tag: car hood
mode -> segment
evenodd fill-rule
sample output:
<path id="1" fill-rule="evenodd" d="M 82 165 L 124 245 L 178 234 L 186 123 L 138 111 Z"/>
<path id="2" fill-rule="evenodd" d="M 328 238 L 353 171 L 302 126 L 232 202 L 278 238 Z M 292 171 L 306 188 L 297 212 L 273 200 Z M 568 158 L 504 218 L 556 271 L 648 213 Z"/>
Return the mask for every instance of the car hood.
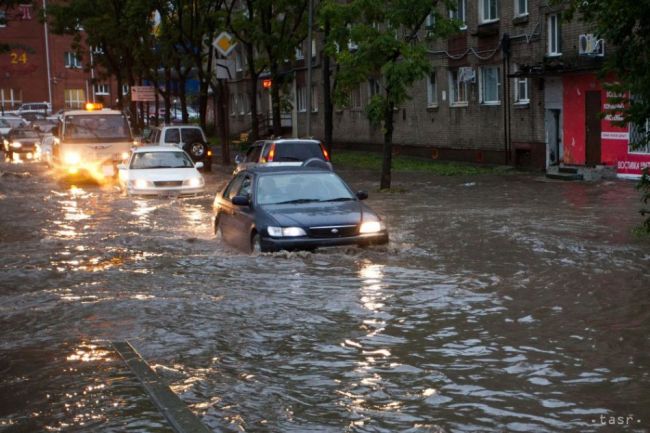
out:
<path id="1" fill-rule="evenodd" d="M 201 176 L 197 169 L 193 168 L 171 168 L 169 169 L 146 169 L 126 170 L 126 177 L 131 180 L 140 179 L 151 181 L 179 181 Z"/>
<path id="2" fill-rule="evenodd" d="M 327 226 L 350 225 L 355 225 L 359 224 L 365 210 L 363 205 L 360 202 L 356 201 L 295 204 L 264 205 L 263 210 L 281 226 L 287 227 L 291 226 L 312 227 Z"/>

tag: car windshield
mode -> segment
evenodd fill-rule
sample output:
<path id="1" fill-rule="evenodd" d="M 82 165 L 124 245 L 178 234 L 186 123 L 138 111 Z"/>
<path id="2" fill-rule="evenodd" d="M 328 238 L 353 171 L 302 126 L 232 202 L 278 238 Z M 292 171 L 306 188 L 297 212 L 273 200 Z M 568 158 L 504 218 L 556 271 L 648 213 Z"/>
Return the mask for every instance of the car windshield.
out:
<path id="1" fill-rule="evenodd" d="M 121 114 L 84 114 L 80 115 L 71 115 L 65 116 L 65 123 L 64 140 L 69 141 L 99 141 L 104 142 L 109 141 L 130 141 L 132 140 L 128 123 L 125 116 Z"/>
<path id="2" fill-rule="evenodd" d="M 39 138 L 38 134 L 35 131 L 31 130 L 15 130 L 13 134 L 15 138 Z"/>
<path id="3" fill-rule="evenodd" d="M 313 173 L 300 173 L 270 174 L 260 177 L 257 186 L 257 202 L 262 205 L 269 204 L 280 204 L 337 201 L 346 201 L 355 199 L 350 190 L 340 178 L 335 173 L 315 172 Z"/>
<path id="4" fill-rule="evenodd" d="M 189 168 L 193 167 L 193 163 L 185 153 L 180 151 L 171 151 L 167 152 L 139 152 L 134 154 L 130 167 L 132 169 L 152 169 L 175 168 Z"/>

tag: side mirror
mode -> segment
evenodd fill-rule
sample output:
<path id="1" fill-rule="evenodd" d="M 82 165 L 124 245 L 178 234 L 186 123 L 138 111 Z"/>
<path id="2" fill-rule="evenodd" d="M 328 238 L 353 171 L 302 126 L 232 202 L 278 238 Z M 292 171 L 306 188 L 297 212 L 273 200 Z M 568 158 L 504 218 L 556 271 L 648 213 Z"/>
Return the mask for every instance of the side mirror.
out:
<path id="1" fill-rule="evenodd" d="M 200 169 L 204 167 L 204 163 L 202 162 L 196 162 L 195 164 L 195 168 L 198 169 Z"/>
<path id="2" fill-rule="evenodd" d="M 235 163 L 239 164 L 243 162 L 244 160 L 244 159 L 241 154 L 237 153 L 234 158 Z"/>
<path id="3" fill-rule="evenodd" d="M 368 193 L 365 191 L 360 191 L 356 192 L 356 197 L 360 200 L 364 200 L 368 198 Z"/>
<path id="4" fill-rule="evenodd" d="M 232 203 L 237 206 L 249 206 L 250 204 L 248 197 L 244 196 L 236 196 L 232 198 Z"/>

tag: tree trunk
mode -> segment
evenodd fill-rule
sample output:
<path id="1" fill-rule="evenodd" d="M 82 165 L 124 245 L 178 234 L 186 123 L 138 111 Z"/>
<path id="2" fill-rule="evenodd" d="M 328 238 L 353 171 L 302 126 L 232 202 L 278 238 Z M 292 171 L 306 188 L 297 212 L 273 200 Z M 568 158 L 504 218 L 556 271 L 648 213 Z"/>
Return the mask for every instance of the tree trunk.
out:
<path id="1" fill-rule="evenodd" d="M 392 102 L 387 102 L 384 113 L 384 131 L 383 158 L 381 175 L 380 186 L 380 190 L 390 189 L 391 185 L 392 152 L 392 143 L 394 124 L 394 103 Z M 387 90 L 387 99 L 390 101 L 389 94 Z"/>
<path id="2" fill-rule="evenodd" d="M 164 123 L 169 124 L 171 120 L 170 114 L 171 108 L 171 70 L 169 67 L 165 67 L 165 89 L 164 100 L 165 108 Z"/>
<path id="3" fill-rule="evenodd" d="M 217 96 L 220 100 L 217 104 L 218 115 L 217 113 L 219 128 L 219 133 L 222 149 L 222 165 L 230 165 L 230 155 L 229 140 L 227 103 L 228 99 L 228 86 L 224 82 L 224 80 L 219 80 Z"/>
<path id="4" fill-rule="evenodd" d="M 250 143 L 258 139 L 260 135 L 259 126 L 257 99 L 258 74 L 255 67 L 255 60 L 253 47 L 250 43 L 245 45 L 246 50 L 247 60 L 249 68 L 249 97 L 251 112 L 251 133 L 249 139 Z"/>

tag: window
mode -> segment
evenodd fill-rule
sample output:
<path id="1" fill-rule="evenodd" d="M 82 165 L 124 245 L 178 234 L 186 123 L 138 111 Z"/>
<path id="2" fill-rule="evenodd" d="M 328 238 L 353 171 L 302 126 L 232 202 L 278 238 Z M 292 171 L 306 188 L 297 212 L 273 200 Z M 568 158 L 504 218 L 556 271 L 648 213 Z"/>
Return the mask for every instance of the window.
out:
<path id="1" fill-rule="evenodd" d="M 165 132 L 164 143 L 173 143 L 175 144 L 180 143 L 180 133 L 178 129 L 176 128 L 172 128 L 174 129 L 169 129 Z"/>
<path id="2" fill-rule="evenodd" d="M 239 114 L 242 115 L 246 114 L 249 111 L 247 107 L 248 103 L 248 101 L 247 94 L 244 93 L 239 95 L 239 105 L 238 103 L 239 109 Z"/>
<path id="3" fill-rule="evenodd" d="M 559 15 L 557 14 L 550 14 L 547 19 L 548 23 L 548 41 L 547 54 L 553 56 L 561 55 L 561 47 L 560 45 L 561 39 Z"/>
<path id="4" fill-rule="evenodd" d="M 500 67 L 489 66 L 491 67 L 484 67 L 480 68 L 480 96 L 481 94 L 480 102 L 483 104 L 492 105 L 500 103 L 500 89 L 501 85 L 500 80 Z"/>
<path id="5" fill-rule="evenodd" d="M 436 73 L 437 72 L 432 71 L 429 75 L 427 82 L 427 107 L 436 107 L 438 104 Z"/>
<path id="6" fill-rule="evenodd" d="M 302 45 L 301 45 L 295 48 L 295 56 L 296 60 L 300 60 L 304 59 L 304 53 L 302 47 Z"/>
<path id="7" fill-rule="evenodd" d="M 4 10 L 0 10 L 0 28 L 6 27 L 6 13 Z"/>
<path id="8" fill-rule="evenodd" d="M 466 106 L 468 101 L 467 81 L 459 81 L 459 72 L 457 69 L 449 71 L 449 94 L 450 92 L 449 100 L 451 106 Z"/>
<path id="9" fill-rule="evenodd" d="M 311 57 L 312 55 L 312 60 L 316 58 L 317 54 L 317 52 L 316 39 L 312 39 L 312 45 L 311 43 L 312 48 Z"/>
<path id="10" fill-rule="evenodd" d="M 64 92 L 65 108 L 82 108 L 85 103 L 85 93 L 84 89 L 65 89 Z"/>
<path id="11" fill-rule="evenodd" d="M 350 108 L 355 109 L 360 109 L 361 107 L 361 90 L 360 86 L 358 86 L 350 91 Z"/>
<path id="12" fill-rule="evenodd" d="M 98 95 L 109 95 L 110 93 L 110 88 L 108 84 L 96 84 L 95 87 L 95 94 Z"/>
<path id="13" fill-rule="evenodd" d="M 466 29 L 466 0 L 456 0 L 455 4 L 455 9 L 449 9 L 449 18 L 456 20 L 462 23 L 460 29 Z"/>
<path id="14" fill-rule="evenodd" d="M 379 81 L 371 77 L 368 81 L 368 92 L 369 98 L 371 98 L 379 94 L 381 90 Z"/>
<path id="15" fill-rule="evenodd" d="M 231 116 L 235 116 L 237 112 L 237 99 L 238 101 L 237 95 L 233 94 L 231 94 L 230 97 L 230 114 Z"/>
<path id="16" fill-rule="evenodd" d="M 296 103 L 297 101 L 297 108 L 299 112 L 305 112 L 306 110 L 306 88 L 304 87 L 298 87 L 297 90 Z"/>
<path id="17" fill-rule="evenodd" d="M 314 112 L 318 112 L 319 103 L 318 98 L 318 90 L 317 86 L 312 86 L 311 99 L 311 111 Z"/>
<path id="18" fill-rule="evenodd" d="M 497 0 L 479 0 L 480 16 L 480 23 L 492 22 L 498 20 Z"/>
<path id="19" fill-rule="evenodd" d="M 529 104 L 528 83 L 528 79 L 524 77 L 514 77 L 514 100 L 515 104 Z"/>
<path id="20" fill-rule="evenodd" d="M 130 90 L 129 85 L 125 84 L 123 85 L 122 86 L 122 95 L 128 95 Z"/>
<path id="21" fill-rule="evenodd" d="M 71 52 L 65 52 L 64 55 L 65 55 L 64 60 L 64 64 L 66 68 L 80 68 L 82 67 L 81 63 L 76 54 L 77 53 Z"/>
<path id="22" fill-rule="evenodd" d="M 515 16 L 523 16 L 528 15 L 528 0 L 515 0 Z"/>
<path id="23" fill-rule="evenodd" d="M 23 104 L 22 103 L 22 91 L 17 89 L 9 88 L 0 88 L 0 104 L 3 110 L 12 110 Z"/>
<path id="24" fill-rule="evenodd" d="M 432 30 L 435 26 L 435 15 L 432 11 L 432 13 L 428 14 L 425 20 L 425 28 L 428 30 Z"/>
<path id="25" fill-rule="evenodd" d="M 235 53 L 235 67 L 237 72 L 239 72 L 243 70 L 242 67 L 242 59 L 241 55 L 237 50 Z"/>
<path id="26" fill-rule="evenodd" d="M 637 153 L 650 154 L 650 142 L 646 142 L 639 147 L 637 143 L 644 141 L 649 139 L 650 133 L 650 119 L 646 119 L 645 123 L 643 125 L 639 125 L 632 123 L 629 124 L 629 146 L 628 151 L 631 153 Z"/>

